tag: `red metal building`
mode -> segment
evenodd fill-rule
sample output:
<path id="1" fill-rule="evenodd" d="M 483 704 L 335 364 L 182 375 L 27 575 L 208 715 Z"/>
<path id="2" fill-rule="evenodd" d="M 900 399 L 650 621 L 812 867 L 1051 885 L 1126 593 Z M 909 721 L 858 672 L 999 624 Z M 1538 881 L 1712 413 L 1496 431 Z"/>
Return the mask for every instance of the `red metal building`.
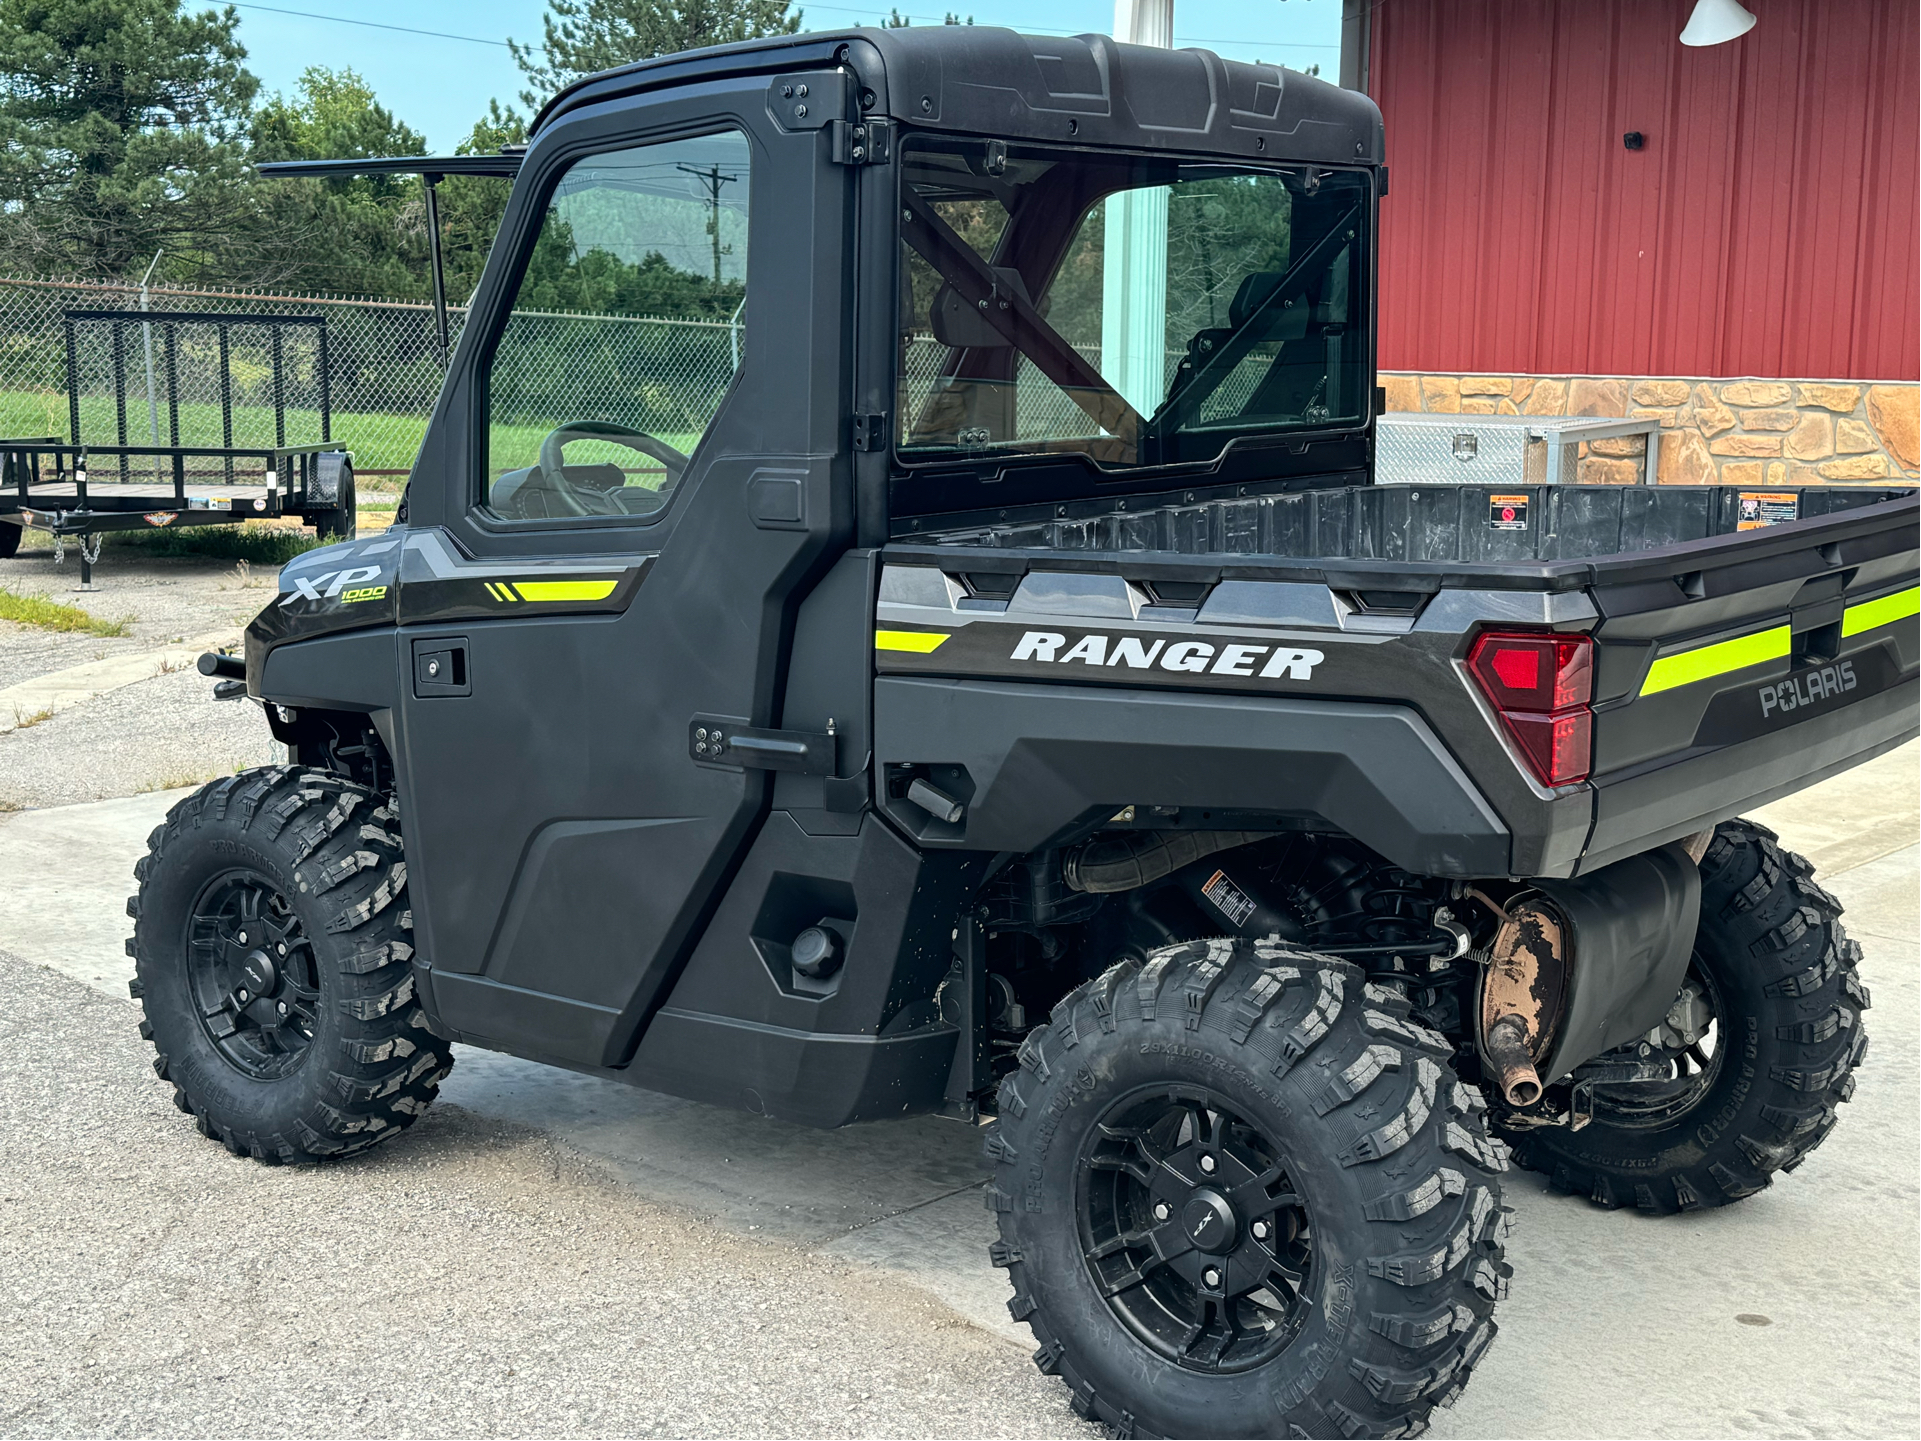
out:
<path id="1" fill-rule="evenodd" d="M 1384 111 L 1392 189 L 1382 208 L 1380 367 L 1395 371 L 1622 376 L 1772 376 L 1912 382 L 1921 369 L 1921 5 L 1914 0 L 1744 0 L 1759 22 L 1741 39 L 1698 50 L 1677 43 L 1694 0 L 1351 0 L 1344 81 L 1367 89 Z"/>

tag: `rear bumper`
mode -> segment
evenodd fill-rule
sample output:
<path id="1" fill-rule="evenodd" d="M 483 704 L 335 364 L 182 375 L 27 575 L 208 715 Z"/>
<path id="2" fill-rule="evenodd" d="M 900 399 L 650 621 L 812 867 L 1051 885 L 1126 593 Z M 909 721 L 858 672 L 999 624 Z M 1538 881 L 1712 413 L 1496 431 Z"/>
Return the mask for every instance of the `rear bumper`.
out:
<path id="1" fill-rule="evenodd" d="M 1910 678 L 1856 703 L 1752 739 L 1679 760 L 1595 787 L 1595 820 L 1588 846 L 1575 874 L 1585 874 L 1627 856 L 1694 833 L 1806 787 L 1877 756 L 1917 735 L 1921 678 Z"/>

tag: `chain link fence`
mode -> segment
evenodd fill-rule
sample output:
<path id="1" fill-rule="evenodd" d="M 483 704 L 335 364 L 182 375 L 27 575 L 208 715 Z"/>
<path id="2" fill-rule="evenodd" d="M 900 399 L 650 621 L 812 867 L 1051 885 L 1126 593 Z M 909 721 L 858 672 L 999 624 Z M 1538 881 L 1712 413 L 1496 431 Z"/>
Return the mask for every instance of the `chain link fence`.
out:
<path id="1" fill-rule="evenodd" d="M 320 440 L 323 379 L 331 439 L 354 453 L 357 473 L 369 488 L 398 487 L 413 464 L 444 375 L 433 310 L 426 304 L 242 289 L 149 287 L 118 283 L 0 277 L 0 438 L 69 437 L 76 397 L 81 441 L 118 444 L 124 422 L 126 443 L 207 446 L 273 443 L 279 426 L 288 445 Z M 741 322 L 521 313 L 515 315 L 508 389 L 534 393 L 545 382 L 579 412 L 561 418 L 603 418 L 666 435 L 700 429 L 739 362 Z M 205 322 L 78 323 L 74 384 L 69 384 L 65 335 L 68 311 L 141 310 L 208 317 Z M 311 326 L 277 328 L 221 323 L 220 316 L 319 317 L 324 323 L 324 350 Z M 450 343 L 457 340 L 467 312 L 449 311 Z M 224 395 L 219 351 L 224 342 L 229 378 Z M 540 422 L 532 413 L 495 422 Z"/>

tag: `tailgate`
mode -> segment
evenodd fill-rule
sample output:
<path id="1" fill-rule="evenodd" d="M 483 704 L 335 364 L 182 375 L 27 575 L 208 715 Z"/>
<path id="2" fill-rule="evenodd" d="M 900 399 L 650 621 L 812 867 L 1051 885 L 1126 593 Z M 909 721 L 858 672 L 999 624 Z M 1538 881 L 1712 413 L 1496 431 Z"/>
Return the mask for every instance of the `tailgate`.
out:
<path id="1" fill-rule="evenodd" d="M 1594 825 L 1582 871 L 1698 830 L 1859 763 L 1915 735 L 1918 673 L 1917 501 L 1910 497 L 1823 519 L 1597 563 L 1593 596 L 1599 612 L 1592 784 L 1597 792 Z"/>

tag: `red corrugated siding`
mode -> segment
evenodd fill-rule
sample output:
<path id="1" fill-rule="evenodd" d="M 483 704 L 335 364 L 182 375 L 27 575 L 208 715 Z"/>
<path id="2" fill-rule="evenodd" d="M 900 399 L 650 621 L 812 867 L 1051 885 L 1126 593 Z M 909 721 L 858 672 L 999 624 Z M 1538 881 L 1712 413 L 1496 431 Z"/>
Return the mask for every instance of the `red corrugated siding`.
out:
<path id="1" fill-rule="evenodd" d="M 1384 111 L 1392 191 L 1382 206 L 1380 366 L 1389 370 L 1555 374 L 1918 378 L 1921 362 L 1921 7 L 1912 0 L 1745 0 L 1760 21 L 1743 39 L 1698 51 L 1677 44 L 1693 0 L 1381 0 L 1374 12 L 1369 88 Z M 1634 129 L 1648 137 L 1645 150 L 1626 151 L 1621 136 Z"/>

